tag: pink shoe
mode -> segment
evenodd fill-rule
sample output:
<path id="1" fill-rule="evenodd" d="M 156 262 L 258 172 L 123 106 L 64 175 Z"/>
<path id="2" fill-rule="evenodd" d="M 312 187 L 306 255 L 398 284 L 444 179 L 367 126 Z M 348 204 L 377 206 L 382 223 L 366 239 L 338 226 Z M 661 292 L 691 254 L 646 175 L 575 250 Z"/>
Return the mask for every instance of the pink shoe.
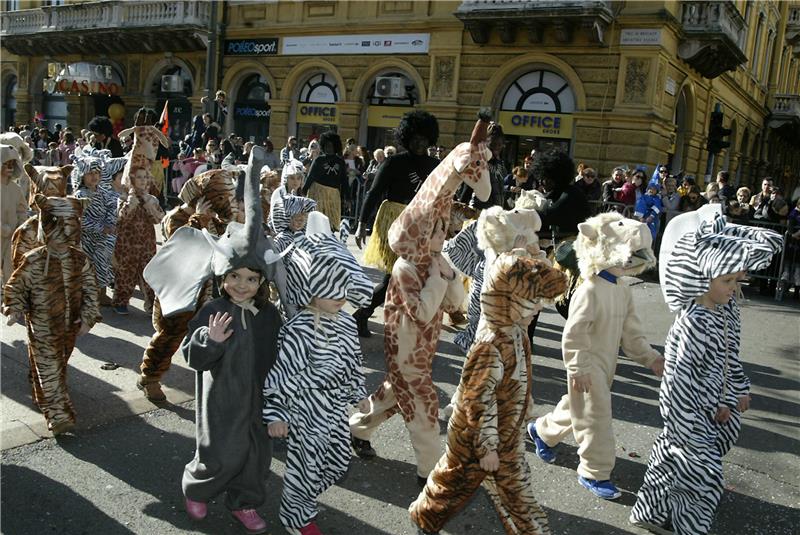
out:
<path id="1" fill-rule="evenodd" d="M 313 521 L 298 530 L 301 535 L 323 535 L 316 524 Z"/>
<path id="2" fill-rule="evenodd" d="M 267 528 L 267 524 L 258 514 L 254 509 L 243 509 L 241 510 L 231 511 L 232 515 L 238 520 L 240 521 L 248 533 L 253 534 L 260 534 L 265 532 Z"/>
<path id="3" fill-rule="evenodd" d="M 185 498 L 185 505 L 187 513 L 191 520 L 197 521 L 202 520 L 207 516 L 207 504 L 202 502 L 192 500 L 188 498 Z"/>

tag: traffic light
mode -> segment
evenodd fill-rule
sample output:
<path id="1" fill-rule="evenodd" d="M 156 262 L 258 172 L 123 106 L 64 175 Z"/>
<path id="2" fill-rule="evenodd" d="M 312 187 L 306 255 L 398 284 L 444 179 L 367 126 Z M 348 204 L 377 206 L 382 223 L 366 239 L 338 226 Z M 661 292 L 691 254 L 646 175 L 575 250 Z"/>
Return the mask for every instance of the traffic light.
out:
<path id="1" fill-rule="evenodd" d="M 732 133 L 731 129 L 722 127 L 723 115 L 722 111 L 716 110 L 711 113 L 711 117 L 707 143 L 707 151 L 711 154 L 717 154 L 723 149 L 730 147 L 730 142 L 723 139 Z"/>

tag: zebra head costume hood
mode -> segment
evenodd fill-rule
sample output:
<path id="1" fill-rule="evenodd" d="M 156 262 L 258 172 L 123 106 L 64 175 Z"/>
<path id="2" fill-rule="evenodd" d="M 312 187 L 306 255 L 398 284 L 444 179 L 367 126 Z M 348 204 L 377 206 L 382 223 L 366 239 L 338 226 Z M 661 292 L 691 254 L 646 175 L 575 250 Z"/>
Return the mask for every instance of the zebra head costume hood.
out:
<path id="1" fill-rule="evenodd" d="M 304 214 L 308 214 L 316 210 L 317 204 L 315 200 L 305 197 L 292 195 L 288 195 L 283 198 L 283 204 L 285 217 L 285 221 L 287 228 L 291 220 L 295 215 Z"/>
<path id="2" fill-rule="evenodd" d="M 211 235 L 205 228 L 201 231 L 190 227 L 180 227 L 145 267 L 144 276 L 159 298 L 163 314 L 167 316 L 195 309 L 199 290 L 207 280 L 215 276 L 220 277 L 236 269 L 245 268 L 260 272 L 267 279 L 274 279 L 274 263 L 280 259 L 262 231 L 263 216 L 259 193 L 259 171 L 263 163 L 264 149 L 255 146 L 251 152 L 245 175 L 244 206 L 246 223 L 230 222 L 224 234 L 218 238 Z"/>
<path id="3" fill-rule="evenodd" d="M 305 175 L 305 168 L 302 163 L 298 160 L 290 160 L 283 166 L 281 176 L 281 186 L 286 186 L 288 177 L 294 175 L 300 175 L 301 177 Z"/>
<path id="4" fill-rule="evenodd" d="M 661 282 L 666 302 L 672 312 L 677 312 L 708 291 L 712 279 L 741 271 L 750 271 L 766 268 L 774 255 L 781 250 L 783 242 L 781 235 L 776 232 L 761 228 L 726 223 L 725 219 L 719 212 L 712 221 L 702 220 L 694 231 L 682 232 L 685 228 L 676 217 L 665 230 L 664 242 L 675 245 L 661 252 L 661 261 L 664 266 Z M 682 234 L 675 239 L 677 231 Z M 675 219 L 680 224 L 674 225 Z"/>
<path id="5" fill-rule="evenodd" d="M 315 211 L 310 213 L 305 239 L 297 245 L 289 267 L 289 279 L 294 283 L 291 289 L 297 306 L 308 306 L 314 297 L 335 300 L 345 299 L 355 307 L 365 306 L 372 298 L 373 285 L 351 253 L 330 231 L 330 222 L 324 214 Z"/>
<path id="6" fill-rule="evenodd" d="M 103 170 L 108 159 L 111 158 L 111 151 L 103 149 L 86 149 L 76 148 L 74 153 L 70 157 L 74 165 L 70 178 L 72 183 L 73 192 L 83 186 L 83 178 L 88 173 L 96 170 L 101 173 L 101 180 L 103 176 Z"/>

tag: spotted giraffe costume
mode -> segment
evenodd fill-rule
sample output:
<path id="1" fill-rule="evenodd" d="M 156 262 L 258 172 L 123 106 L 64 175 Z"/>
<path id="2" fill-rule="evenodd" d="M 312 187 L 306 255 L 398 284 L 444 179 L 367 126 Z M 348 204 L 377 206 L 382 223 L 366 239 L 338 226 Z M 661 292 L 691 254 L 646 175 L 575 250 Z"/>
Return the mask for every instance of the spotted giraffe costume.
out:
<path id="1" fill-rule="evenodd" d="M 531 368 L 530 343 L 526 332 L 527 322 L 538 310 L 537 301 L 543 298 L 552 299 L 566 290 L 566 277 L 546 261 L 529 257 L 523 249 L 501 254 L 489 267 L 482 295 L 482 326 L 468 355 L 454 401 L 455 409 L 449 421 L 445 453 L 436 465 L 419 497 L 409 508 L 412 520 L 426 532 L 435 533 L 464 506 L 483 482 L 499 514 L 507 533 L 534 535 L 549 533 L 547 517 L 534 498 L 524 446 L 525 425 L 532 403 L 530 390 Z M 480 467 L 480 460 L 492 451 L 498 454 L 500 466 L 496 472 L 488 473 Z"/>
<path id="2" fill-rule="evenodd" d="M 642 486 L 630 518 L 631 523 L 662 534 L 669 527 L 676 535 L 703 534 L 710 530 L 724 488 L 722 458 L 736 443 L 741 427 L 741 413 L 737 408 L 740 397 L 748 395 L 750 382 L 744 373 L 739 355 L 741 326 L 739 308 L 735 298 L 712 309 L 697 304 L 694 299 L 708 291 L 712 279 L 741 271 L 754 271 L 765 268 L 782 248 L 782 237 L 774 231 L 725 223 L 721 213 L 712 221 L 697 221 L 699 214 L 687 213 L 675 217 L 666 228 L 660 261 L 664 264 L 661 281 L 668 307 L 677 314 L 665 343 L 665 370 L 659 393 L 659 406 L 664 426 L 653 446 Z M 730 408 L 730 418 L 724 424 L 715 420 L 718 407 Z M 686 229 L 685 221 L 693 222 L 694 229 Z"/>
<path id="3" fill-rule="evenodd" d="M 57 251 L 46 245 L 35 248 L 24 255 L 21 264 L 13 273 L 4 288 L 4 314 L 24 313 L 28 332 L 28 350 L 31 367 L 33 399 L 44 415 L 50 430 L 57 434 L 75 423 L 75 412 L 67 390 L 66 377 L 68 360 L 72 352 L 77 334 L 83 324 L 90 327 L 100 320 L 98 297 L 94 269 L 86 254 L 78 247 L 81 230 L 81 215 L 86 202 L 75 198 L 46 197 L 38 194 L 34 200 L 40 212 L 42 240 L 46 244 L 67 244 L 63 251 Z"/>
<path id="4" fill-rule="evenodd" d="M 490 153 L 484 143 L 488 121 L 481 119 L 476 126 L 470 142 L 458 145 L 429 176 L 413 199 L 391 226 L 388 235 L 390 246 L 399 257 L 393 268 L 384 308 L 385 320 L 384 345 L 387 373 L 382 385 L 370 396 L 371 408 L 368 413 L 357 412 L 350 419 L 351 432 L 355 438 L 366 441 L 379 425 L 398 412 L 402 413 L 416 455 L 418 476 L 427 478 L 440 454 L 438 431 L 438 398 L 431 376 L 431 369 L 441 328 L 443 308 L 459 307 L 463 296 L 463 284 L 457 275 L 449 282 L 438 276 L 428 276 L 432 260 L 430 241 L 438 221 L 448 222 L 455 191 L 463 181 L 474 189 L 481 199 L 488 198 L 490 187 L 487 163 Z"/>
<path id="5" fill-rule="evenodd" d="M 169 149 L 171 141 L 159 130 L 153 126 L 144 125 L 130 128 L 119 132 L 117 137 L 121 139 L 132 134 L 134 141 L 130 152 L 127 156 L 128 160 L 123 173 L 123 183 L 130 182 L 131 170 L 142 168 L 147 171 L 150 187 L 150 192 L 158 195 L 164 184 L 156 184 L 156 178 L 153 174 L 153 164 L 156 159 L 159 145 Z"/>

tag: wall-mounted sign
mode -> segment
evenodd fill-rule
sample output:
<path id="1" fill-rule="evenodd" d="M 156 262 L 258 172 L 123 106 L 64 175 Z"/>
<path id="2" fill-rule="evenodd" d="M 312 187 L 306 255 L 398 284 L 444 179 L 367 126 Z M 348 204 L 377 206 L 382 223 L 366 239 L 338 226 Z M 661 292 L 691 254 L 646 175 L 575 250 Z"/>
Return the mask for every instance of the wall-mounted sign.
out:
<path id="1" fill-rule="evenodd" d="M 369 106 L 367 112 L 367 117 L 368 127 L 395 128 L 399 125 L 400 121 L 404 114 L 415 109 L 411 107 L 393 106 Z"/>
<path id="2" fill-rule="evenodd" d="M 621 30 L 620 45 L 642 45 L 649 46 L 661 44 L 661 29 L 651 29 L 625 29 Z"/>
<path id="3" fill-rule="evenodd" d="M 223 55 L 246 56 L 256 56 L 277 55 L 278 51 L 278 38 L 263 38 L 261 39 L 248 39 L 224 40 Z"/>
<path id="4" fill-rule="evenodd" d="M 553 138 L 571 139 L 573 132 L 573 116 L 566 114 L 560 114 L 544 111 L 501 111 L 499 115 L 499 122 L 502 126 L 505 133 L 512 135 L 518 135 Z"/>
<path id="5" fill-rule="evenodd" d="M 677 85 L 676 80 L 672 79 L 671 77 L 667 77 L 666 79 L 665 86 L 665 91 L 672 96 L 676 95 Z"/>
<path id="6" fill-rule="evenodd" d="M 286 37 L 282 39 L 281 53 L 285 55 L 324 55 L 347 54 L 425 54 L 429 52 L 430 34 L 377 34 Z"/>
<path id="7" fill-rule="evenodd" d="M 271 111 L 266 105 L 236 104 L 234 107 L 234 118 L 251 119 L 267 118 L 271 116 Z"/>
<path id="8" fill-rule="evenodd" d="M 317 124 L 338 124 L 338 112 L 336 104 L 328 103 L 297 103 L 296 123 Z"/>
<path id="9" fill-rule="evenodd" d="M 91 94 L 120 95 L 122 87 L 122 80 L 114 68 L 108 65 L 103 65 L 86 62 L 77 62 L 75 63 L 48 63 L 48 77 L 43 78 L 43 91 L 50 93 L 62 93 Z"/>

